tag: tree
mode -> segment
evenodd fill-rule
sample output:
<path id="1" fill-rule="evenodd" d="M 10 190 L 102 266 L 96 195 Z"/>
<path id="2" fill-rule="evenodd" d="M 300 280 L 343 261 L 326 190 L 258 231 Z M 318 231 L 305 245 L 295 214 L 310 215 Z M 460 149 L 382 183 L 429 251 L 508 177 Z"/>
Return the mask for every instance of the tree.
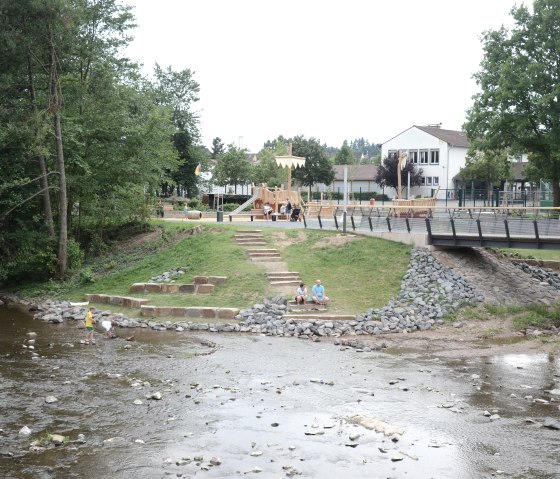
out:
<path id="1" fill-rule="evenodd" d="M 225 147 L 222 141 L 219 137 L 217 137 L 212 140 L 212 146 L 211 157 L 212 159 L 216 159 L 225 152 Z"/>
<path id="2" fill-rule="evenodd" d="M 217 158 L 217 162 L 213 173 L 215 183 L 221 186 L 234 185 L 236 190 L 238 184 L 248 184 L 251 180 L 251 165 L 247 157 L 248 151 L 237 147 L 231 143 L 224 154 Z"/>
<path id="3" fill-rule="evenodd" d="M 306 162 L 305 166 L 295 170 L 294 177 L 296 180 L 300 181 L 302 185 L 311 186 L 317 183 L 323 183 L 327 186 L 333 182 L 335 175 L 333 167 L 319 141 L 313 138 L 307 139 L 302 136 L 297 136 L 291 140 L 292 144 L 292 152 L 293 156 L 306 157 Z"/>
<path id="4" fill-rule="evenodd" d="M 274 148 L 268 147 L 264 147 L 257 155 L 258 160 L 257 164 L 253 167 L 252 178 L 253 184 L 261 184 L 265 183 L 270 187 L 275 187 L 287 183 L 288 175 L 288 170 L 277 165 L 275 158 L 276 156 L 287 155 L 287 147 L 283 140 L 280 136 L 278 139 L 264 144 L 274 145 Z"/>
<path id="5" fill-rule="evenodd" d="M 397 192 L 398 196 L 402 197 L 402 191 L 398 193 L 398 166 L 399 158 L 392 156 L 390 157 L 386 157 L 378 167 L 374 181 L 384 188 L 389 187 L 394 188 Z M 410 172 L 410 186 L 420 186 L 423 174 L 423 170 L 418 168 L 412 162 L 406 161 L 401 172 L 401 177 L 403 180 L 401 186 L 403 190 L 408 181 L 408 175 Z"/>
<path id="6" fill-rule="evenodd" d="M 516 25 L 510 31 L 503 26 L 498 30 L 485 32 L 482 38 L 484 46 L 484 57 L 481 63 L 481 69 L 474 76 L 482 91 L 475 95 L 473 105 L 467 112 L 467 120 L 464 127 L 471 141 L 480 141 L 479 147 L 489 151 L 510 150 L 516 153 L 527 152 L 531 163 L 540 173 L 542 178 L 548 178 L 552 183 L 555 207 L 560 205 L 560 46 L 557 33 L 560 28 L 560 3 L 556 0 L 534 0 L 532 14 L 526 6 L 515 7 L 510 11 Z"/>
<path id="7" fill-rule="evenodd" d="M 460 170 L 460 176 L 464 182 L 472 180 L 476 180 L 485 182 L 488 188 L 492 188 L 492 185 L 500 183 L 503 180 L 508 180 L 513 178 L 512 167 L 506 151 L 477 150 L 473 151 L 471 150 L 467 156 L 465 167 Z"/>
<path id="8" fill-rule="evenodd" d="M 353 149 L 346 143 L 341 146 L 341 148 L 334 158 L 334 164 L 339 165 L 351 165 L 356 163 L 356 160 Z"/>
<path id="9" fill-rule="evenodd" d="M 172 119 L 175 129 L 173 136 L 173 143 L 181 163 L 180 167 L 171 173 L 171 176 L 180 189 L 184 189 L 189 197 L 195 197 L 198 193 L 198 176 L 194 173 L 198 163 L 206 159 L 200 157 L 200 150 L 195 147 L 200 137 L 198 128 L 199 120 L 197 114 L 192 111 L 192 105 L 199 100 L 198 94 L 200 86 L 193 78 L 193 73 L 189 68 L 181 71 L 175 71 L 170 68 L 162 69 L 156 62 L 155 71 L 156 80 L 155 89 L 156 100 L 158 104 L 170 107 L 172 112 Z"/>

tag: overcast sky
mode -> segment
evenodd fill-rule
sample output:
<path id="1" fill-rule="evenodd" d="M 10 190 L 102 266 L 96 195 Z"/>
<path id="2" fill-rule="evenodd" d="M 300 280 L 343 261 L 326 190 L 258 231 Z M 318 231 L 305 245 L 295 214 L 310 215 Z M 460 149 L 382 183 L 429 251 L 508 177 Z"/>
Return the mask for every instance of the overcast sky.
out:
<path id="1" fill-rule="evenodd" d="M 478 69 L 483 55 L 479 37 L 483 31 L 511 25 L 510 9 L 524 0 L 332 0 L 123 0 L 133 6 L 138 26 L 127 55 L 143 63 L 145 74 L 151 74 L 155 63 L 178 70 L 190 68 L 200 86 L 200 101 L 194 105 L 200 116 L 203 144 L 210 148 L 213 138 L 220 137 L 225 144 L 233 143 L 255 153 L 265 142 L 281 135 L 288 137 L 301 134 L 339 148 L 343 141 L 363 137 L 373 143 L 382 143 L 411 126 L 441 123 L 444 129 L 460 129 L 477 88 L 472 76 Z"/>

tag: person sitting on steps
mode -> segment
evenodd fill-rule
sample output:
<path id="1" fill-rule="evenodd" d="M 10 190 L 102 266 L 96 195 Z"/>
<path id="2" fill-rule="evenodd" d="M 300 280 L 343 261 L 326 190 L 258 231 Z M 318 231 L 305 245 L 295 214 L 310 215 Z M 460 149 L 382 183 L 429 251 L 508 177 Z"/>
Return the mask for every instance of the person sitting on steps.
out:
<path id="1" fill-rule="evenodd" d="M 315 284 L 312 288 L 312 293 L 313 301 L 318 304 L 325 305 L 326 305 L 329 300 L 329 299 L 325 294 L 325 289 L 323 285 L 321 284 L 321 280 L 317 279 Z"/>
<path id="2" fill-rule="evenodd" d="M 299 287 L 297 288 L 296 293 L 295 300 L 297 304 L 301 305 L 305 305 L 307 300 L 307 289 L 304 283 L 300 283 Z"/>

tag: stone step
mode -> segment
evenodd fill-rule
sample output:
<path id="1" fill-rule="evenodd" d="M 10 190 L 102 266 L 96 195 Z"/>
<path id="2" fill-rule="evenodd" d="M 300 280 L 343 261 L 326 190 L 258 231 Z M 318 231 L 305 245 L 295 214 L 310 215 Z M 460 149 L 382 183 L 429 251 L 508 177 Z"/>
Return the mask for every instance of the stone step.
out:
<path id="1" fill-rule="evenodd" d="M 255 241 L 251 241 L 253 242 L 239 242 L 240 246 L 263 246 L 267 244 L 265 241 L 259 241 L 261 242 Z"/>
<path id="2" fill-rule="evenodd" d="M 282 281 L 297 282 L 298 285 L 302 282 L 299 276 L 285 275 L 286 276 L 281 276 L 267 277 L 268 280 L 272 282 L 275 281 Z"/>
<path id="3" fill-rule="evenodd" d="M 276 253 L 272 252 L 252 252 L 254 253 L 249 253 L 249 255 L 251 258 L 260 257 L 280 257 L 280 255 L 277 251 Z"/>
<path id="4" fill-rule="evenodd" d="M 275 272 L 267 272 L 266 274 L 269 278 L 277 276 L 286 276 L 290 275 L 295 277 L 299 277 L 299 272 L 278 271 L 273 271 Z"/>
<path id="5" fill-rule="evenodd" d="M 293 279 L 289 280 L 270 280 L 269 283 L 272 286 L 298 286 L 301 282 L 300 280 L 296 279 Z"/>
<path id="6" fill-rule="evenodd" d="M 268 262 L 266 261 L 273 262 L 279 262 L 283 259 L 279 256 L 250 256 L 249 259 L 254 262 Z"/>
<path id="7" fill-rule="evenodd" d="M 270 253 L 274 253 L 279 254 L 278 250 L 277 249 L 267 248 L 249 248 L 246 250 L 249 254 Z"/>
<path id="8" fill-rule="evenodd" d="M 263 237 L 259 237 L 255 236 L 256 237 L 251 237 L 235 238 L 237 243 L 243 243 L 257 241 L 263 242 L 261 241 L 266 241 Z"/>
<path id="9" fill-rule="evenodd" d="M 327 311 L 327 306 L 325 305 L 317 304 L 313 302 L 308 302 L 305 304 L 297 304 L 294 300 L 288 301 L 288 305 L 291 311 Z"/>
<path id="10" fill-rule="evenodd" d="M 324 314 L 319 311 L 312 314 L 308 313 L 302 314 L 287 314 L 283 315 L 283 319 L 286 320 L 307 321 L 311 320 L 334 321 L 350 321 L 355 320 L 355 316 L 353 315 Z"/>
<path id="11" fill-rule="evenodd" d="M 254 230 L 236 230 L 236 233 L 244 235 L 249 234 L 261 234 L 262 232 L 262 230 L 256 229 Z"/>

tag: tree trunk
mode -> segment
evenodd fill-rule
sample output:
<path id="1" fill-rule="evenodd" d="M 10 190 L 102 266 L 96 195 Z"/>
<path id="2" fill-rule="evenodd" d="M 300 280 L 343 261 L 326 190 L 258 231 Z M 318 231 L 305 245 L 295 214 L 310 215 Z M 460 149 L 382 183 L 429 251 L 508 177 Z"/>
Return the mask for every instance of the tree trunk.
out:
<path id="1" fill-rule="evenodd" d="M 43 191 L 43 206 L 47 230 L 49 237 L 54 238 L 55 236 L 54 224 L 50 199 L 49 185 L 48 181 L 46 164 L 45 159 L 42 153 L 43 147 L 42 141 L 38 139 L 38 148 L 39 152 L 37 156 L 41 174 L 41 183 Z M 27 58 L 28 62 L 28 83 L 32 110 L 35 116 L 37 115 L 36 92 L 35 94 L 34 78 L 32 65 L 31 52 L 28 50 Z"/>
<path id="2" fill-rule="evenodd" d="M 56 150 L 56 161 L 59 172 L 59 235 L 58 260 L 58 275 L 60 279 L 65 276 L 67 272 L 67 254 L 68 244 L 67 221 L 67 211 L 68 211 L 67 198 L 65 168 L 60 111 L 61 107 L 61 99 L 59 90 L 54 41 L 52 28 L 49 28 L 50 52 L 50 93 L 49 110 L 53 115 Z"/>
<path id="3" fill-rule="evenodd" d="M 551 180 L 552 184 L 553 198 L 553 206 L 556 207 L 560 207 L 560 182 L 558 178 L 552 178 Z"/>

